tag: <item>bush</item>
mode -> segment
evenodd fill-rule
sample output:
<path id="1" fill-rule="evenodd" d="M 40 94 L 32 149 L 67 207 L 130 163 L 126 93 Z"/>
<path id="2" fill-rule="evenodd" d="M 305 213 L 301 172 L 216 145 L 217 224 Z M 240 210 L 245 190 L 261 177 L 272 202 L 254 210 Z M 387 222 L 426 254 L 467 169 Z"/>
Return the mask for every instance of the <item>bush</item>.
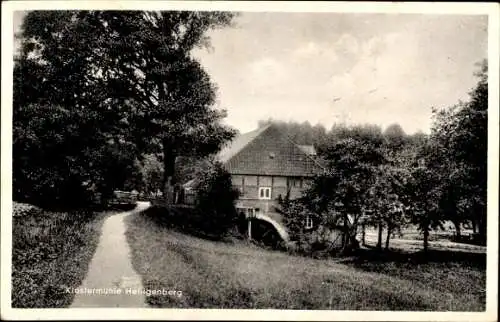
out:
<path id="1" fill-rule="evenodd" d="M 12 306 L 16 308 L 57 308 L 69 306 L 73 299 L 73 294 L 65 292 L 66 287 L 78 287 L 85 276 L 90 261 L 97 246 L 101 223 L 103 216 L 87 211 L 57 212 L 51 212 L 26 204 L 13 203 L 13 212 L 12 235 L 13 239 L 12 252 Z"/>
<path id="2" fill-rule="evenodd" d="M 323 248 L 324 245 L 318 245 L 318 243 L 312 239 L 311 231 L 305 228 L 306 217 L 313 219 L 313 223 L 317 223 L 319 218 L 305 207 L 305 205 L 298 200 L 290 200 L 288 195 L 283 198 L 279 198 L 278 201 L 280 207 L 277 210 L 283 215 L 283 222 L 289 233 L 290 240 L 294 243 L 294 251 L 301 253 L 311 253 L 318 248 Z"/>
<path id="3" fill-rule="evenodd" d="M 34 204 L 43 208 L 64 209 L 82 208 L 93 202 L 96 193 L 100 193 L 104 200 L 112 194 L 113 190 L 124 187 L 137 173 L 137 167 L 135 163 L 136 150 L 130 142 L 113 141 L 106 135 L 99 131 L 89 113 L 47 104 L 31 104 L 24 106 L 15 106 L 13 113 L 13 197 L 16 201 Z"/>
<path id="4" fill-rule="evenodd" d="M 345 228 L 340 223 L 342 219 L 339 213 L 333 212 L 326 214 L 319 214 L 312 210 L 308 203 L 307 199 L 300 199 L 290 200 L 289 195 L 284 198 L 279 198 L 278 201 L 280 206 L 278 210 L 283 216 L 283 222 L 287 228 L 291 240 L 293 244 L 293 252 L 305 254 L 317 257 L 347 255 L 359 247 L 359 243 L 354 236 L 350 236 L 349 240 L 345 240 Z M 305 224 L 308 217 L 312 220 L 312 227 L 306 228 Z"/>
<path id="5" fill-rule="evenodd" d="M 238 217 L 235 207 L 235 201 L 238 197 L 238 191 L 232 185 L 230 174 L 226 171 L 220 163 L 215 162 L 207 169 L 202 171 L 198 176 L 200 179 L 195 188 L 197 195 L 197 199 L 195 203 L 195 210 L 203 217 L 202 228 L 204 231 L 218 235 L 223 235 L 236 225 Z"/>

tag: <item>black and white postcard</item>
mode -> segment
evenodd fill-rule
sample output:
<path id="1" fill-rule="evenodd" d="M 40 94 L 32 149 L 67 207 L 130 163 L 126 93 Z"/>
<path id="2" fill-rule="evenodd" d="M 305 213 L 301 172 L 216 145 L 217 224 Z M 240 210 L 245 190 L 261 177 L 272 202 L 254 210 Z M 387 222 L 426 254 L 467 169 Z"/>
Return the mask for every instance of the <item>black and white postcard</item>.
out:
<path id="1" fill-rule="evenodd" d="M 2 216 L 1 315 L 5 320 L 34 319 L 201 319 L 242 320 L 497 321 L 498 245 L 499 5 L 491 3 L 463 3 L 172 1 L 48 2 L 13 1 L 2 3 Z"/>

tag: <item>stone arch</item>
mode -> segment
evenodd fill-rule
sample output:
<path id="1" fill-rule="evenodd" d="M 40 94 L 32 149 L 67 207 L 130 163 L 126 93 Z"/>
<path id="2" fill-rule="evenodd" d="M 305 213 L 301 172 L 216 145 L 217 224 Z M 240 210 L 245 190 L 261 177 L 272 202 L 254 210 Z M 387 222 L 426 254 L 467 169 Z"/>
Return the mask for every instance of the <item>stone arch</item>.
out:
<path id="1" fill-rule="evenodd" d="M 282 238 L 285 243 L 289 243 L 290 241 L 288 233 L 284 226 L 275 220 L 265 214 L 259 213 L 257 213 L 254 218 L 257 219 L 267 222 L 273 226 L 280 237 Z"/>

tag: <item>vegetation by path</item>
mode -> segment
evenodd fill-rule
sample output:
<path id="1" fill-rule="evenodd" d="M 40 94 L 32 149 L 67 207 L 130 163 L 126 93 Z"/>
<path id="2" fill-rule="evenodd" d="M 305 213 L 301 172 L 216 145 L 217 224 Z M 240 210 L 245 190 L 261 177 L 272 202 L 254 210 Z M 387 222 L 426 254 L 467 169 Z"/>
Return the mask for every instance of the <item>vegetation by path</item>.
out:
<path id="1" fill-rule="evenodd" d="M 74 294 L 67 292 L 67 288 L 77 287 L 85 277 L 89 263 L 95 251 L 104 218 L 111 213 L 83 211 L 59 212 L 46 211 L 24 204 L 13 203 L 13 212 L 12 301 L 12 308 L 56 308 L 69 306 L 73 299 Z"/>
<path id="2" fill-rule="evenodd" d="M 299 257 L 242 245 L 211 241 L 184 234 L 161 225 L 149 218 L 147 212 L 129 217 L 127 235 L 132 251 L 132 262 L 137 272 L 142 275 L 145 288 L 162 288 L 181 291 L 183 296 L 151 296 L 147 298 L 149 305 L 157 307 L 233 308 L 385 310 L 479 311 L 485 308 L 484 297 L 481 292 L 485 284 L 485 270 L 480 267 L 470 267 L 466 264 L 405 263 L 382 261 L 357 262 L 353 260 L 341 263 L 330 260 Z"/>

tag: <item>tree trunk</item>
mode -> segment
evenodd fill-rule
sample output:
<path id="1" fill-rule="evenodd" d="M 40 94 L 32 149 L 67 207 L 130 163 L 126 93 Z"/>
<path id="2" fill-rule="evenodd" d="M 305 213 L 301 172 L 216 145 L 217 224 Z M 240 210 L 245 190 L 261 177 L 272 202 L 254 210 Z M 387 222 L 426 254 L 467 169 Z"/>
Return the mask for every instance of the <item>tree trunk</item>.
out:
<path id="1" fill-rule="evenodd" d="M 456 240 L 459 241 L 460 241 L 461 237 L 461 231 L 460 222 L 456 221 L 453 221 L 454 227 L 455 225 L 456 235 Z"/>
<path id="2" fill-rule="evenodd" d="M 389 250 L 390 239 L 392 231 L 391 227 L 388 224 L 387 233 L 385 245 L 385 249 L 388 250 Z"/>
<path id="3" fill-rule="evenodd" d="M 487 229 L 486 225 L 487 221 L 486 219 L 487 215 L 486 210 L 486 205 L 481 205 L 477 203 L 473 207 L 472 211 L 473 211 L 477 226 L 477 233 L 478 241 L 482 243 L 486 244 L 487 233 Z"/>
<path id="4" fill-rule="evenodd" d="M 366 232 L 366 226 L 363 222 L 362 227 L 362 245 L 365 246 L 366 244 L 365 238 Z"/>
<path id="5" fill-rule="evenodd" d="M 382 248 L 382 239 L 383 229 L 383 225 L 382 221 L 379 221 L 378 228 L 378 234 L 377 249 L 381 250 Z"/>
<path id="6" fill-rule="evenodd" d="M 428 245 L 429 229 L 428 225 L 425 225 L 423 233 L 423 237 L 424 237 L 423 241 L 424 253 L 427 253 L 428 251 Z"/>
<path id="7" fill-rule="evenodd" d="M 347 249 L 349 241 L 349 234 L 347 220 L 348 220 L 347 215 L 344 215 L 343 230 L 344 231 L 343 238 L 343 242 L 342 249 L 344 253 Z"/>
<path id="8" fill-rule="evenodd" d="M 486 220 L 484 219 L 480 219 L 478 225 L 478 229 L 479 241 L 483 244 L 485 245 L 487 236 L 486 233 Z"/>
<path id="9" fill-rule="evenodd" d="M 175 184 L 174 180 L 175 164 L 176 155 L 174 150 L 168 142 L 164 141 L 163 146 L 163 153 L 164 173 L 162 185 L 163 187 L 163 195 L 164 199 L 167 204 L 171 204 L 173 201 L 173 185 Z"/>
<path id="10" fill-rule="evenodd" d="M 477 223 L 475 219 L 471 220 L 472 224 L 473 232 L 475 235 L 477 232 Z"/>

